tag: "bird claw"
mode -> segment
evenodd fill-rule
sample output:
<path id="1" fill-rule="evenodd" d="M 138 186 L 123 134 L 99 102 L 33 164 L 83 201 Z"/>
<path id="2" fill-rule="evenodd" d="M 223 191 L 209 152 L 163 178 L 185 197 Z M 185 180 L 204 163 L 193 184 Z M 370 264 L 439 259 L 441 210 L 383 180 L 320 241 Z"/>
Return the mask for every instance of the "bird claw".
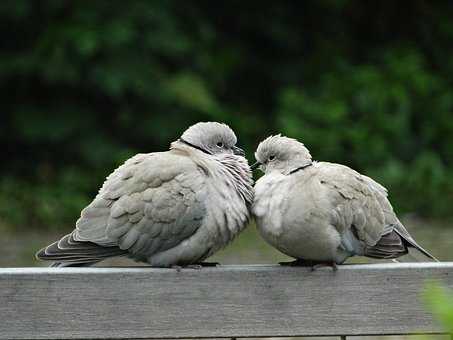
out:
<path id="1" fill-rule="evenodd" d="M 171 265 L 171 268 L 177 270 L 175 271 L 180 272 L 182 268 L 182 266 L 178 265 Z"/>
<path id="2" fill-rule="evenodd" d="M 191 264 L 184 267 L 185 268 L 198 270 L 202 269 L 203 266 L 200 264 Z"/>
<path id="3" fill-rule="evenodd" d="M 180 265 L 172 265 L 171 268 L 177 270 L 175 271 L 179 272 L 183 269 L 189 269 L 200 270 L 204 267 L 214 267 L 220 264 L 216 262 L 202 262 L 200 263 L 195 263 L 182 266 Z"/>
<path id="4" fill-rule="evenodd" d="M 177 272 L 181 272 L 182 269 L 192 269 L 199 270 L 203 267 L 201 265 L 197 264 L 192 264 L 183 266 L 179 265 L 172 265 L 171 268 L 176 270 Z"/>
<path id="5" fill-rule="evenodd" d="M 338 268 L 337 264 L 333 261 L 324 262 L 320 262 L 309 260 L 300 259 L 296 259 L 296 260 L 288 262 L 279 262 L 280 265 L 285 266 L 294 266 L 307 267 L 311 267 L 311 271 L 314 271 L 320 268 L 325 267 L 331 267 L 333 271 L 337 271 L 339 269 Z"/>
<path id="6" fill-rule="evenodd" d="M 338 268 L 337 264 L 333 261 L 329 262 L 323 262 L 317 263 L 312 266 L 311 271 L 314 271 L 320 268 L 325 267 L 331 267 L 334 272 L 335 272 L 339 269 Z"/>

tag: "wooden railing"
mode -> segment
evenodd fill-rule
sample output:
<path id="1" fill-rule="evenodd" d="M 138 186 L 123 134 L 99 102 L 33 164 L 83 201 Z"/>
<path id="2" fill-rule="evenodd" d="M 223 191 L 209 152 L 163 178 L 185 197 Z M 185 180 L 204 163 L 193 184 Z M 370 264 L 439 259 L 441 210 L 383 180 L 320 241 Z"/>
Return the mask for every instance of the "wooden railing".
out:
<path id="1" fill-rule="evenodd" d="M 295 336 L 336 336 L 363 335 L 436 334 L 444 331 L 433 319 L 423 303 L 422 294 L 428 281 L 436 281 L 453 290 L 453 263 L 407 263 L 403 264 L 344 265 L 335 272 L 328 267 L 312 271 L 306 268 L 273 265 L 235 266 L 222 266 L 199 269 L 156 269 L 145 267 L 125 268 L 0 268 L 0 339 L 145 339 L 168 338 L 217 338 Z"/>

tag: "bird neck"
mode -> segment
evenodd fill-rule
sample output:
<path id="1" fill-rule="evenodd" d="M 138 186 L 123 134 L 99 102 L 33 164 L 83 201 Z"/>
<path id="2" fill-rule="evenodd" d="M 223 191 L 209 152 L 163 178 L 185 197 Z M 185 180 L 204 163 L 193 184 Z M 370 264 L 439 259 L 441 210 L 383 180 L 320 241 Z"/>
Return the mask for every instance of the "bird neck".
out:
<path id="1" fill-rule="evenodd" d="M 174 150 L 174 149 L 178 150 L 187 151 L 199 151 L 207 155 L 212 155 L 212 153 L 183 139 L 179 137 L 179 139 L 171 143 L 170 148 L 170 150 Z"/>
<path id="2" fill-rule="evenodd" d="M 303 170 L 313 165 L 313 162 L 311 162 L 302 166 L 300 166 L 289 171 L 288 175 L 290 175 L 302 170 Z"/>
<path id="3" fill-rule="evenodd" d="M 247 160 L 243 157 L 235 155 L 226 154 L 218 158 L 218 160 L 221 164 L 218 174 L 219 175 L 229 182 L 231 186 L 235 188 L 238 193 L 248 205 L 251 205 L 253 201 L 253 183 L 251 170 Z"/>

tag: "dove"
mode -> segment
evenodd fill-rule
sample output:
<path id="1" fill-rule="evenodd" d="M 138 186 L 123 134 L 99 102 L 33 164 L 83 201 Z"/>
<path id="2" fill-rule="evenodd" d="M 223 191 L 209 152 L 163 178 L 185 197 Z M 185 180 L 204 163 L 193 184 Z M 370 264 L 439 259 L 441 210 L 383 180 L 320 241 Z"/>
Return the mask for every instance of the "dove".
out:
<path id="1" fill-rule="evenodd" d="M 265 173 L 256 183 L 254 188 L 255 192 L 252 213 L 256 221 L 257 228 L 262 237 L 271 245 L 287 255 L 297 260 L 290 264 L 313 266 L 330 265 L 335 269 L 349 257 L 356 255 L 380 259 L 394 259 L 408 253 L 408 248 L 415 248 L 426 256 L 437 261 L 433 256 L 420 246 L 408 232 L 396 215 L 388 198 L 387 190 L 374 180 L 344 165 L 325 162 L 313 161 L 309 150 L 297 140 L 279 135 L 269 137 L 260 143 L 255 154 L 256 162 L 252 168 L 258 166 Z"/>
<path id="2" fill-rule="evenodd" d="M 156 267 L 186 266 L 200 263 L 233 240 L 246 226 L 250 217 L 250 209 L 253 202 L 253 184 L 251 171 L 242 149 L 236 146 L 237 138 L 232 129 L 225 124 L 216 122 L 200 122 L 188 128 L 179 139 L 171 143 L 169 151 L 138 154 L 131 158 L 109 175 L 94 200 L 83 210 L 72 232 L 38 252 L 36 258 L 55 262 L 51 266 L 88 266 L 111 257 L 126 256 L 140 262 L 144 262 Z"/>

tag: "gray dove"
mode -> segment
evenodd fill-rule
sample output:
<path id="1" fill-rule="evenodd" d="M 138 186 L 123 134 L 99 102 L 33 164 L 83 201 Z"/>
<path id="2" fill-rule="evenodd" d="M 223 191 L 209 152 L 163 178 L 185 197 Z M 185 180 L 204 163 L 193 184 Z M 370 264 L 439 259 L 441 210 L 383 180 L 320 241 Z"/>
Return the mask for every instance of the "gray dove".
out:
<path id="1" fill-rule="evenodd" d="M 434 257 L 420 246 L 408 232 L 395 214 L 387 196 L 387 190 L 372 179 L 359 173 L 344 165 L 313 161 L 309 151 L 303 144 L 294 139 L 277 135 L 268 138 L 260 143 L 255 154 L 258 164 L 265 175 L 256 182 L 254 202 L 251 210 L 256 220 L 258 231 L 267 242 L 285 254 L 297 259 L 292 265 L 331 265 L 334 269 L 348 258 L 355 255 L 381 259 L 393 259 L 408 253 L 408 247 L 415 248 L 428 257 L 437 261 Z"/>
<path id="2" fill-rule="evenodd" d="M 75 230 L 37 253 L 38 259 L 54 261 L 53 266 L 88 266 L 110 257 L 125 256 L 159 267 L 180 266 L 199 263 L 226 245 L 245 228 L 250 216 L 249 210 L 253 200 L 253 192 L 251 171 L 242 149 L 236 146 L 237 139 L 231 128 L 224 124 L 213 122 L 202 122 L 189 127 L 178 140 L 172 143 L 169 151 L 139 154 L 131 158 L 109 175 L 96 197 L 81 213 L 81 217 L 76 223 Z"/>

